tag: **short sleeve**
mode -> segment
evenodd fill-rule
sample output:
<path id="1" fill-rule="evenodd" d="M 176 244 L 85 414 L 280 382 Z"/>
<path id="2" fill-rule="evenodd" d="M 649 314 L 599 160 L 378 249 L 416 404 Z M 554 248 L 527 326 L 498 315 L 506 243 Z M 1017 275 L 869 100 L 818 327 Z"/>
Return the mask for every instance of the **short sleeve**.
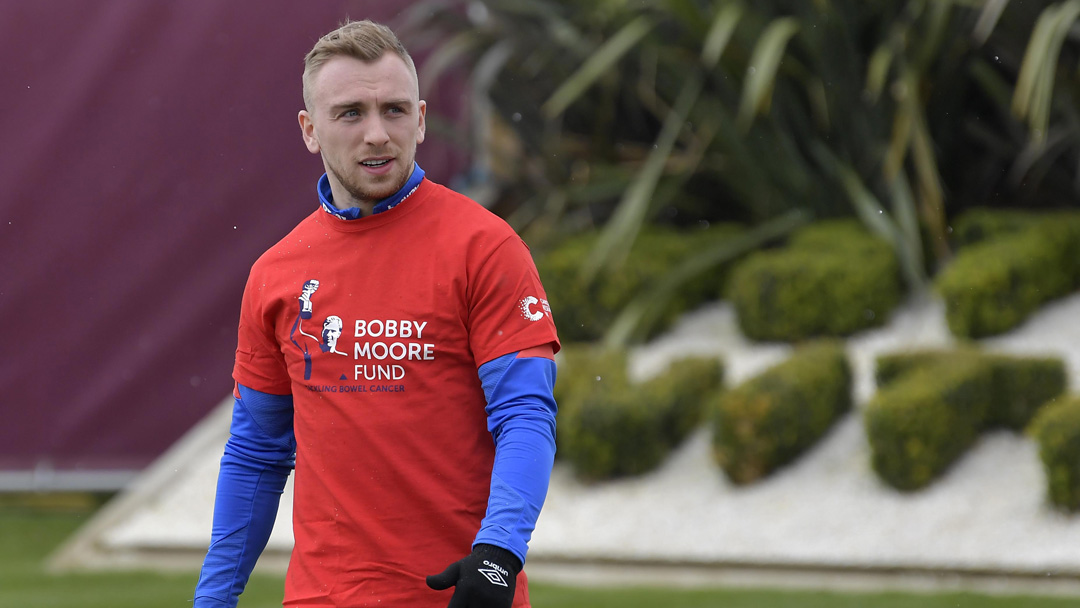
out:
<path id="1" fill-rule="evenodd" d="M 556 353 L 560 347 L 551 309 L 528 247 L 516 234 L 500 243 L 471 275 L 468 296 L 468 324 L 470 348 L 478 366 L 502 355 L 549 343 Z"/>
<path id="2" fill-rule="evenodd" d="M 283 354 L 274 336 L 274 319 L 266 312 L 267 308 L 263 301 L 264 291 L 263 282 L 256 280 L 254 270 L 246 285 L 242 301 L 233 378 L 237 383 L 261 392 L 278 395 L 291 394 L 291 384 Z"/>

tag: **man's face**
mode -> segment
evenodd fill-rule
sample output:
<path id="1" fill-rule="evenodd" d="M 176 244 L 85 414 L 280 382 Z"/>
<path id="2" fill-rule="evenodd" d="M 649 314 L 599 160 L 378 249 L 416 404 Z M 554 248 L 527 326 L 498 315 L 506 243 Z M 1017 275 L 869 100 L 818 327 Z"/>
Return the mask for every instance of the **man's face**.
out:
<path id="1" fill-rule="evenodd" d="M 403 60 L 395 54 L 387 52 L 375 62 L 365 62 L 348 56 L 336 56 L 327 61 L 316 74 L 311 84 L 311 108 L 300 112 L 299 119 L 306 145 L 311 153 L 320 153 L 330 180 L 336 206 L 340 208 L 353 207 L 370 208 L 377 200 L 388 197 L 404 185 L 412 171 L 417 145 L 424 140 L 426 103 L 419 100 L 416 80 Z"/>

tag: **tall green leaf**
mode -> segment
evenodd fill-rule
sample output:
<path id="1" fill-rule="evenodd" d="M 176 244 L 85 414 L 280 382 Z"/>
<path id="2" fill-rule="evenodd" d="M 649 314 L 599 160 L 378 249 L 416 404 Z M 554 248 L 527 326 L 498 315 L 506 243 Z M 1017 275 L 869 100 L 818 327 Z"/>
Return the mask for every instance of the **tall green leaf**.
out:
<path id="1" fill-rule="evenodd" d="M 637 43 L 652 29 L 654 23 L 646 16 L 640 16 L 625 26 L 609 40 L 599 47 L 591 57 L 553 93 L 541 108 L 544 116 L 550 119 L 560 115 L 602 76 L 606 73 Z"/>
<path id="2" fill-rule="evenodd" d="M 912 118 L 911 145 L 911 155 L 918 187 L 918 198 L 920 202 L 921 216 L 930 234 L 931 244 L 938 260 L 943 261 L 949 258 L 950 252 L 946 231 L 945 196 L 931 133 L 927 124 L 923 109 L 912 97 L 908 101 Z M 916 75 L 910 71 L 904 76 L 909 88 L 914 89 L 916 82 Z"/>
<path id="3" fill-rule="evenodd" d="M 985 44 L 993 31 L 1010 0 L 986 0 L 981 11 L 973 30 L 973 37 L 979 45 Z"/>
<path id="4" fill-rule="evenodd" d="M 617 266 L 625 258 L 645 219 L 651 200 L 680 132 L 686 127 L 686 120 L 702 89 L 702 76 L 696 69 L 686 78 L 673 108 L 665 120 L 658 139 L 638 175 L 626 190 L 595 248 L 594 253 L 583 265 L 583 275 L 590 280 L 604 265 Z"/>
<path id="5" fill-rule="evenodd" d="M 895 178 L 891 184 L 892 188 L 895 218 L 886 212 L 880 201 L 866 185 L 855 169 L 848 163 L 837 158 L 825 146 L 815 145 L 814 153 L 824 167 L 837 178 L 857 215 L 868 228 L 891 244 L 899 259 L 905 280 L 912 289 L 921 290 L 925 285 L 918 231 L 912 218 L 915 214 L 910 189 L 901 175 Z"/>
<path id="6" fill-rule="evenodd" d="M 1080 0 L 1068 0 L 1046 8 L 1039 17 L 1024 56 L 1013 100 L 1013 109 L 1017 116 L 1027 119 L 1033 141 L 1043 141 L 1047 136 L 1053 95 L 1054 81 L 1059 56 L 1066 37 L 1073 24 L 1080 16 Z"/>
<path id="7" fill-rule="evenodd" d="M 897 226 L 899 240 L 895 244 L 904 277 L 909 287 L 914 291 L 921 291 L 927 284 L 927 280 L 917 208 L 908 179 L 905 175 L 898 175 L 889 182 L 889 186 L 892 214 Z"/>
<path id="8" fill-rule="evenodd" d="M 895 58 L 895 53 L 890 43 L 880 44 L 872 54 L 868 63 L 866 82 L 866 90 L 872 101 L 877 102 L 887 81 L 890 68 Z"/>
<path id="9" fill-rule="evenodd" d="M 740 2 L 731 2 L 724 5 L 717 13 L 705 38 L 701 53 L 701 60 L 706 69 L 713 69 L 719 61 L 722 54 L 727 47 L 744 12 L 745 8 Z"/>
<path id="10" fill-rule="evenodd" d="M 781 17 L 769 24 L 756 45 L 747 68 L 747 75 L 737 116 L 737 123 L 741 131 L 746 132 L 750 127 L 755 117 L 767 111 L 778 70 L 788 43 L 799 30 L 798 20 L 791 17 Z"/>

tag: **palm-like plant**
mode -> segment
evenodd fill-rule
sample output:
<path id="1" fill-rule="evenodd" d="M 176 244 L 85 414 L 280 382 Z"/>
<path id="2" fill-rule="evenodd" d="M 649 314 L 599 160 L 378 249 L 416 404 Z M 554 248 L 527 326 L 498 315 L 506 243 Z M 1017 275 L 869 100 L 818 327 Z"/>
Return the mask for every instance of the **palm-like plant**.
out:
<path id="1" fill-rule="evenodd" d="M 719 243 L 674 269 L 670 289 L 681 279 L 793 228 L 807 218 L 854 214 L 893 244 L 910 287 L 917 288 L 949 257 L 948 210 L 994 201 L 1065 200 L 1080 189 L 1075 173 L 1080 157 L 1075 24 L 1080 13 L 1080 0 L 1040 3 L 985 0 L 681 0 L 573 2 L 569 0 L 484 0 L 450 6 L 419 4 L 412 13 L 412 40 L 433 51 L 421 80 L 435 81 L 444 68 L 461 60 L 470 66 L 473 92 L 490 113 L 478 123 L 510 135 L 515 154 L 502 154 L 481 163 L 498 175 L 511 222 L 542 247 L 546 238 L 590 227 L 604 227 L 595 253 L 582 263 L 585 276 L 619 265 L 644 222 L 738 219 L 757 227 L 739 241 Z M 612 339 L 622 341 L 662 291 L 633 303 Z"/>

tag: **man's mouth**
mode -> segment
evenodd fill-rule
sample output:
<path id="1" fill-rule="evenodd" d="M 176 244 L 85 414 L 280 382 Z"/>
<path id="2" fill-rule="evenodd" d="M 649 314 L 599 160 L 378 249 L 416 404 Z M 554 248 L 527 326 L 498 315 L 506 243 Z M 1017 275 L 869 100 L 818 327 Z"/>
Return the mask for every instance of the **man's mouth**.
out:
<path id="1" fill-rule="evenodd" d="M 375 160 L 371 160 L 361 161 L 361 164 L 365 166 L 375 168 L 380 167 L 386 164 L 393 159 L 377 159 Z"/>

